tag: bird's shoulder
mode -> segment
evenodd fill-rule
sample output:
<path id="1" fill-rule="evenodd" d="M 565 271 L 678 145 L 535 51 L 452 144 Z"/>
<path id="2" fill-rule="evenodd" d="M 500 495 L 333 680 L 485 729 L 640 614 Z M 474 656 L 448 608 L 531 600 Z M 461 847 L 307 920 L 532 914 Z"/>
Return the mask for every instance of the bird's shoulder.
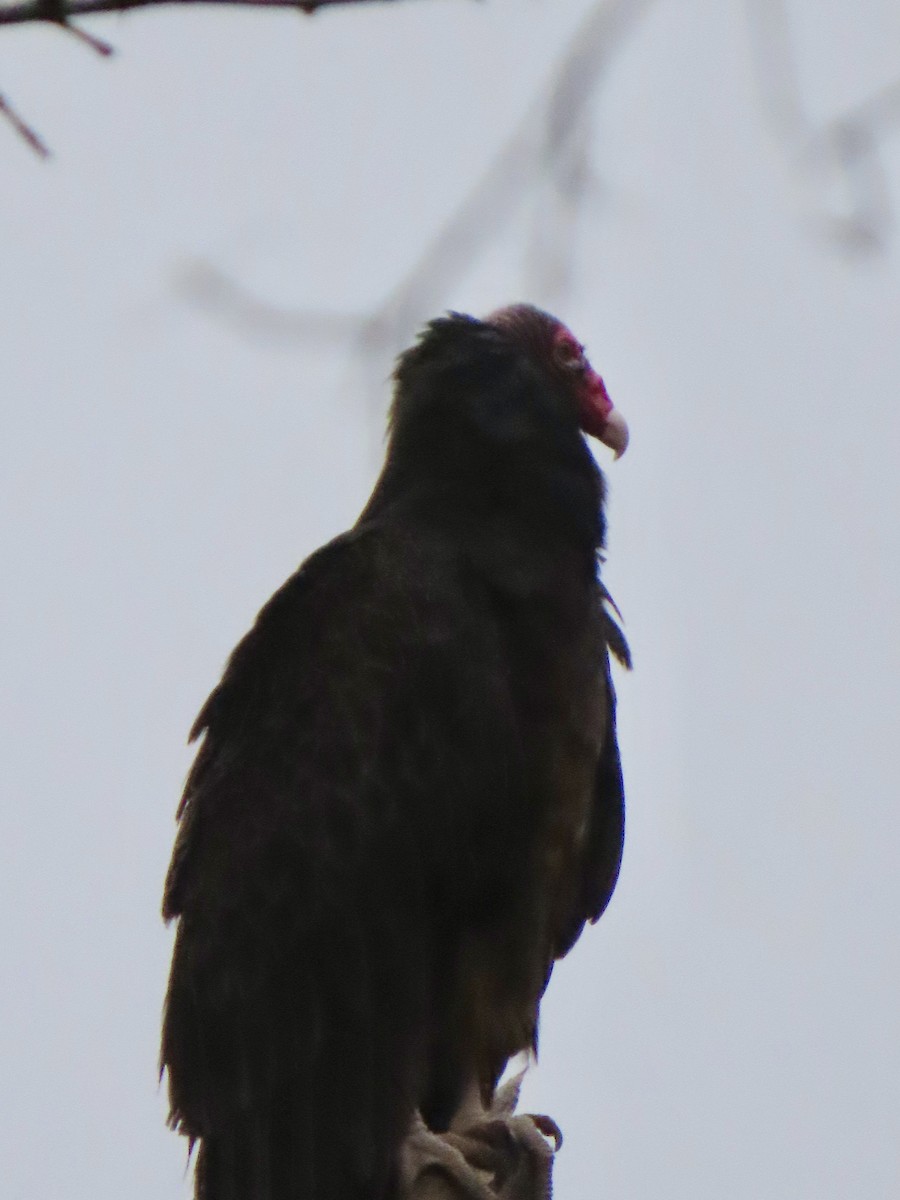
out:
<path id="1" fill-rule="evenodd" d="M 299 830 L 297 856 L 320 874 L 334 847 L 348 842 L 372 845 L 404 834 L 422 861 L 438 861 L 462 825 L 483 807 L 483 795 L 498 793 L 515 753 L 515 721 L 496 623 L 452 546 L 401 523 L 372 522 L 349 532 L 317 551 L 270 599 L 232 655 L 221 680 L 201 710 L 190 736 L 202 739 L 179 808 L 181 826 L 167 886 L 164 913 L 177 916 L 202 862 L 246 858 L 276 830 Z"/>
<path id="2" fill-rule="evenodd" d="M 439 544 L 387 523 L 371 523 L 345 532 L 313 553 L 261 608 L 253 624 L 230 655 L 221 682 L 201 709 L 189 736 L 193 741 L 205 731 L 222 727 L 228 720 L 230 703 L 236 703 L 244 713 L 254 700 L 269 708 L 277 705 L 279 685 L 296 695 L 328 687 L 332 681 L 363 677 L 385 657 L 397 655 L 399 642 L 410 642 L 427 634 L 439 637 L 441 625 L 427 627 L 422 624 L 423 613 L 452 607 L 454 592 L 459 588 L 451 555 L 442 552 Z"/>

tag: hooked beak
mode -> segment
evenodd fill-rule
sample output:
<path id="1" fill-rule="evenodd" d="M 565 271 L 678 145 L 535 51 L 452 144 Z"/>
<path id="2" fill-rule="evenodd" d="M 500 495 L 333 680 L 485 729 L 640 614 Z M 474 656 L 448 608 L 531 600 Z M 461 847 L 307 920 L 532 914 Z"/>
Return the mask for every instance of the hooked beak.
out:
<path id="1" fill-rule="evenodd" d="M 620 458 L 627 448 L 629 437 L 628 427 L 624 418 L 613 405 L 603 380 L 593 369 L 589 367 L 586 379 L 586 385 L 580 396 L 580 424 L 583 431 L 613 449 L 616 459 Z"/>
<path id="2" fill-rule="evenodd" d="M 602 442 L 614 451 L 615 459 L 619 459 L 624 453 L 629 443 L 629 432 L 627 424 L 624 418 L 617 409 L 613 408 L 609 413 L 602 429 L 597 435 Z"/>

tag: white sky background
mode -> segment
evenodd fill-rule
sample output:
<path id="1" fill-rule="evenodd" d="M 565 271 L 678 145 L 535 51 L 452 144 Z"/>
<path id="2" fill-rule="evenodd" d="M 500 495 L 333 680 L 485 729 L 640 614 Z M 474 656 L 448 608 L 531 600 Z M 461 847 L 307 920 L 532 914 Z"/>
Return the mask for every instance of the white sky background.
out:
<path id="1" fill-rule="evenodd" d="M 156 1200 L 187 1195 L 183 1142 L 165 1130 L 154 1065 L 171 938 L 157 917 L 179 789 L 191 757 L 183 738 L 231 648 L 264 600 L 311 549 L 353 521 L 378 469 L 383 409 L 372 409 L 372 382 L 350 348 L 256 335 L 202 310 L 177 288 L 189 264 L 204 259 L 284 308 L 371 309 L 405 274 L 525 111 L 589 5 L 499 0 L 480 6 L 423 0 L 416 4 L 321 14 L 156 10 L 90 23 L 120 51 L 104 62 L 53 29 L 0 30 L 0 86 L 57 152 L 42 164 L 0 123 L 2 614 L 0 1145 L 4 1194 L 14 1200 Z M 609 913 L 556 973 L 543 1008 L 542 1064 L 529 1080 L 525 1106 L 553 1114 L 568 1137 L 556 1173 L 559 1200 L 882 1200 L 900 1188 L 900 1117 L 898 716 L 900 255 L 896 236 L 878 253 L 847 256 L 818 234 L 822 196 L 800 190 L 764 120 L 742 4 L 659 0 L 623 46 L 593 108 L 592 159 L 602 184 L 577 223 L 572 287 L 562 298 L 538 292 L 527 268 L 529 235 L 554 213 L 530 194 L 478 265 L 437 305 L 479 312 L 521 297 L 554 305 L 584 340 L 632 428 L 632 449 L 608 473 L 612 491 L 609 584 L 625 614 L 637 669 L 619 685 L 630 826 L 622 881 Z M 797 0 L 793 8 L 805 99 L 818 120 L 839 114 L 900 74 L 900 7 L 892 0 L 843 5 Z M 900 130 L 883 154 L 900 212 Z"/>

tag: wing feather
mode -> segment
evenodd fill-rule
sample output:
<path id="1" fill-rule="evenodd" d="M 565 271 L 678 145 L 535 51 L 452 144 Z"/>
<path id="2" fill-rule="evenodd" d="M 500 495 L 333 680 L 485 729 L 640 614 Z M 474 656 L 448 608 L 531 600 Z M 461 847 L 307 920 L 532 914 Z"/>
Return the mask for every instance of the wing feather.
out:
<path id="1" fill-rule="evenodd" d="M 600 603 L 600 621 L 604 645 L 602 664 L 604 679 L 602 712 L 604 728 L 594 777 L 593 798 L 581 853 L 580 881 L 570 919 L 561 930 L 554 949 L 554 958 L 564 957 L 579 938 L 587 922 L 596 923 L 607 908 L 618 881 L 624 845 L 625 827 L 625 797 L 616 726 L 616 695 L 611 675 L 610 653 L 626 668 L 631 668 L 630 650 L 620 627 L 603 606 L 609 604 L 619 613 L 605 586 L 598 580 L 598 595 Z"/>
<path id="2" fill-rule="evenodd" d="M 503 868 L 485 872 L 485 863 L 500 862 L 508 832 L 495 816 L 512 782 L 506 748 L 514 738 L 490 621 L 482 621 L 451 567 L 419 537 L 414 550 L 377 527 L 354 531 L 321 550 L 272 598 L 236 651 L 192 730 L 202 741 L 181 802 L 179 831 L 164 893 L 164 915 L 179 921 L 164 1020 L 161 1064 L 168 1076 L 172 1124 L 201 1144 L 198 1175 L 203 1200 L 217 1200 L 241 1160 L 239 1195 L 308 1196 L 329 1200 L 378 1195 L 388 1180 L 393 1152 L 427 1086 L 428 1048 L 434 1037 L 437 964 L 451 951 L 452 930 L 503 886 Z"/>

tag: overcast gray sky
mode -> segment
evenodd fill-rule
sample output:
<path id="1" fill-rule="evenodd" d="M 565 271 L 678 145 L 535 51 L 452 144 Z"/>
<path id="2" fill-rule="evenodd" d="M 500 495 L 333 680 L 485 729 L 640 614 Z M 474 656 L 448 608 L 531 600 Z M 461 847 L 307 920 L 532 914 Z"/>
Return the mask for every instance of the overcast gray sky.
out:
<path id="1" fill-rule="evenodd" d="M 205 311 L 180 286 L 192 263 L 208 262 L 284 309 L 370 310 L 395 286 L 520 121 L 590 4 L 494 0 L 484 5 L 423 1 L 321 14 L 156 10 L 92 23 L 120 52 L 104 62 L 53 28 L 0 30 L 0 85 L 56 151 L 42 164 L 0 123 L 0 288 L 2 559 L 0 887 L 3 895 L 0 1007 L 0 1164 L 10 1200 L 156 1200 L 187 1195 L 183 1141 L 166 1131 L 154 1063 L 171 938 L 157 915 L 192 718 L 258 606 L 312 548 L 354 520 L 378 467 L 385 388 L 348 345 L 262 335 Z M 744 6 L 735 0 L 657 0 L 621 47 L 593 106 L 589 145 L 598 183 L 574 227 L 572 284 L 554 297 L 529 265 L 534 231 L 553 234 L 560 206 L 532 191 L 438 305 L 481 313 L 516 298 L 551 304 L 574 326 L 633 428 L 630 453 L 607 471 L 612 495 L 608 582 L 625 615 L 637 669 L 618 683 L 630 823 L 622 881 L 609 913 L 556 972 L 544 1005 L 541 1065 L 527 1083 L 526 1106 L 553 1114 L 568 1137 L 556 1167 L 559 1200 L 882 1200 L 900 1189 L 898 682 L 900 573 L 900 252 L 896 235 L 875 252 L 849 254 L 823 234 L 842 188 L 805 183 L 775 139 L 760 97 Z M 792 4 L 802 93 L 815 121 L 845 113 L 900 75 L 900 8 L 894 0 Z M 887 184 L 900 212 L 900 131 L 881 145 Z"/>

